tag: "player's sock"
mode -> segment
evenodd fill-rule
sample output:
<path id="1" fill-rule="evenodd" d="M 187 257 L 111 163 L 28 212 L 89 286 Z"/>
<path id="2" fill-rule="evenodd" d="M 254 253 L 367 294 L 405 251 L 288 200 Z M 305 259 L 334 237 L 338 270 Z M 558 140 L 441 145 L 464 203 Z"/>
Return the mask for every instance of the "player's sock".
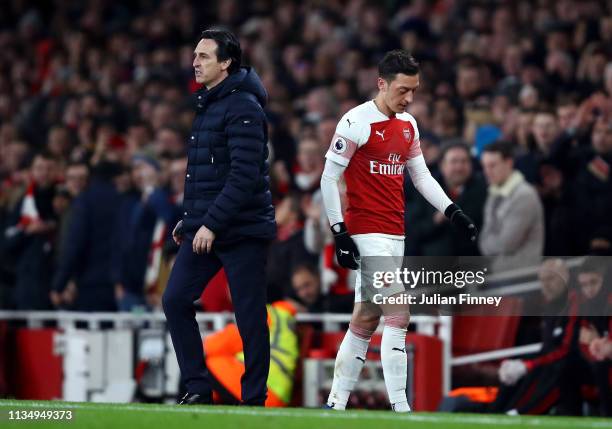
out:
<path id="1" fill-rule="evenodd" d="M 398 403 L 392 404 L 392 407 L 393 411 L 398 412 L 411 412 L 410 406 L 409 406 L 407 401 L 403 401 Z"/>
<path id="2" fill-rule="evenodd" d="M 336 410 L 345 410 L 349 396 L 355 385 L 365 362 L 367 349 L 373 332 L 354 326 L 351 324 L 341 344 L 336 357 L 333 384 L 328 398 L 327 405 Z"/>
<path id="3" fill-rule="evenodd" d="M 385 383 L 392 408 L 398 412 L 409 412 L 410 409 L 407 402 L 406 391 L 407 367 L 406 345 L 405 341 L 407 328 L 401 326 L 407 326 L 407 316 L 399 315 L 392 315 L 390 316 L 385 316 L 385 325 L 383 331 L 381 346 L 381 358 Z"/>

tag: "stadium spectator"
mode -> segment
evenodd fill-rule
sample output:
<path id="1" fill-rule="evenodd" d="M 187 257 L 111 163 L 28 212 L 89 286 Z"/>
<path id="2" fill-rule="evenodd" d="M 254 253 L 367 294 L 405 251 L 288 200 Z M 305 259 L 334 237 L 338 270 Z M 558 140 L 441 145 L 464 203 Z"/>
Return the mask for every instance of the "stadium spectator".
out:
<path id="1" fill-rule="evenodd" d="M 277 239 L 271 244 L 269 252 L 269 262 L 267 268 L 268 294 L 272 300 L 282 299 L 291 292 L 291 274 L 294 267 L 303 262 L 310 262 L 316 264 L 317 259 L 316 255 L 310 254 L 306 248 L 304 242 L 303 216 L 301 210 L 301 196 L 295 192 L 291 192 L 277 204 L 275 214 L 278 231 Z"/>
<path id="2" fill-rule="evenodd" d="M 491 144 L 485 147 L 482 157 L 483 170 L 489 185 L 489 190 L 484 210 L 483 228 L 479 238 L 479 247 L 482 255 L 490 257 L 493 270 L 498 271 L 517 268 L 527 265 L 532 265 L 538 261 L 542 255 L 544 243 L 544 224 L 542 204 L 534 188 L 526 182 L 522 174 L 514 169 L 512 148 L 508 143 L 500 142 Z"/>
<path id="3" fill-rule="evenodd" d="M 539 167 L 542 160 L 549 156 L 550 151 L 553 144 L 558 137 L 560 131 L 555 114 L 551 111 L 547 110 L 542 110 L 535 113 L 533 121 L 532 130 L 534 146 L 528 149 L 528 152 L 517 157 L 515 161 L 516 169 L 521 172 L 526 180 L 533 185 L 537 184 L 539 180 Z"/>
<path id="4" fill-rule="evenodd" d="M 406 240 L 407 252 L 425 256 L 448 256 L 455 255 L 470 256 L 479 254 L 477 244 L 468 241 L 454 228 L 442 214 L 438 212 L 421 196 L 411 187 L 409 191 L 417 194 L 408 200 L 406 211 Z M 482 208 L 486 199 L 487 192 L 485 183 L 478 173 L 474 173 L 469 148 L 466 144 L 459 142 L 449 143 L 443 148 L 439 165 L 442 179 L 440 183 L 452 201 L 456 202 L 475 223 L 477 228 L 481 228 L 482 222 Z"/>
<path id="5" fill-rule="evenodd" d="M 332 294 L 328 295 L 322 293 L 321 285 L 321 281 L 319 277 L 319 270 L 312 265 L 305 263 L 295 267 L 292 272 L 291 279 L 292 292 L 290 298 L 298 300 L 295 304 L 300 312 L 317 313 L 345 313 L 351 311 L 354 299 L 353 295 L 336 295 Z"/>
<path id="6" fill-rule="evenodd" d="M 56 308 L 70 303 L 65 303 L 63 293 L 69 281 L 74 278 L 77 288 L 74 308 L 79 311 L 115 311 L 116 307 L 112 274 L 113 255 L 116 249 L 115 232 L 121 198 L 112 180 L 121 173 L 121 166 L 113 162 L 101 161 L 92 169 L 92 178 L 88 186 L 75 200 L 72 209 L 71 220 L 67 233 L 63 259 L 59 264 L 52 282 L 51 301 Z"/>
<path id="7" fill-rule="evenodd" d="M 171 201 L 167 192 L 160 187 L 160 164 L 153 158 L 145 154 L 135 155 L 132 162 L 133 182 L 136 188 L 123 199 L 119 214 L 116 235 L 118 237 L 114 251 L 113 270 L 116 300 L 119 311 L 129 311 L 136 307 L 159 308 L 161 296 L 159 281 L 159 260 L 163 244 L 170 236 L 170 229 L 178 220 L 180 216 L 178 209 Z"/>
<path id="8" fill-rule="evenodd" d="M 572 239 L 571 248 L 576 255 L 588 253 L 589 244 L 599 230 L 612 228 L 612 219 L 608 214 L 612 208 L 612 179 L 610 173 L 610 166 L 612 166 L 612 116 L 599 116 L 595 113 L 607 102 L 600 97 L 592 97 L 582 104 L 577 122 L 578 128 L 587 127 L 592 123 L 592 132 L 590 138 L 590 144 L 586 146 L 572 146 L 572 139 L 566 138 L 558 140 L 552 150 L 551 160 L 562 172 L 568 188 L 569 197 L 570 221 L 572 225 L 581 224 L 581 228 L 574 228 L 569 232 Z M 588 222 L 583 221 L 588 218 Z"/>
<path id="9" fill-rule="evenodd" d="M 15 262 L 16 283 L 14 290 L 14 301 L 17 308 L 25 310 L 45 310 L 50 308 L 51 304 L 49 300 L 50 284 L 50 279 L 53 273 L 56 244 L 56 238 L 58 227 L 58 215 L 54 209 L 53 201 L 55 194 L 55 184 L 57 177 L 57 167 L 55 159 L 49 153 L 40 153 L 33 158 L 30 170 L 30 180 L 24 196 L 16 206 L 4 234 L 3 256 Z"/>
<path id="10" fill-rule="evenodd" d="M 321 155 L 321 150 L 320 145 L 315 138 L 305 138 L 298 143 L 297 154 L 297 163 L 294 172 L 294 180 L 296 189 L 305 193 L 311 193 L 318 190 L 320 181 L 321 174 L 323 170 L 323 159 Z"/>
<path id="11" fill-rule="evenodd" d="M 499 377 L 502 384 L 496 399 L 489 407 L 490 412 L 507 412 L 511 410 L 519 414 L 546 414 L 559 400 L 558 387 L 562 378 L 566 376 L 567 359 L 578 332 L 577 309 L 578 302 L 575 293 L 569 290 L 570 273 L 566 264 L 560 259 L 547 259 L 541 264 L 538 275 L 542 299 L 537 310 L 542 315 L 540 331 L 542 346 L 537 355 L 528 359 L 511 359 L 502 361 L 499 371 Z"/>
<path id="12" fill-rule="evenodd" d="M 591 354 L 592 344 L 596 340 L 600 341 L 603 337 L 609 341 L 612 330 L 611 304 L 612 292 L 610 285 L 609 259 L 599 256 L 588 256 L 578 270 L 577 280 L 581 298 L 579 311 L 580 316 L 577 322 L 577 332 L 568 355 L 568 361 L 564 370 L 564 375 L 559 382 L 560 394 L 560 414 L 567 415 L 583 415 L 583 400 L 595 401 L 600 416 L 612 416 L 612 399 L 610 377 L 610 360 L 601 360 L 598 355 Z M 583 386 L 592 386 L 590 389 Z"/>

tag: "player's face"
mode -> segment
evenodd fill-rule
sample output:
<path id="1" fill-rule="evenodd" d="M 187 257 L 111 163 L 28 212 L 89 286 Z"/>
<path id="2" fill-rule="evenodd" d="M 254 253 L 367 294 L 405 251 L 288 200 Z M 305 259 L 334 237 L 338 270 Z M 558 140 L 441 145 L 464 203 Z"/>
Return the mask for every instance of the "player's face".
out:
<path id="1" fill-rule="evenodd" d="M 556 273 L 550 270 L 542 270 L 539 274 L 539 278 L 541 286 L 541 291 L 544 298 L 547 302 L 550 302 L 561 296 L 561 294 L 566 290 L 566 284 L 564 280 Z"/>
<path id="2" fill-rule="evenodd" d="M 576 105 L 571 104 L 565 105 L 557 108 L 557 116 L 559 127 L 562 129 L 566 129 L 570 127 L 571 123 L 575 116 L 577 109 Z"/>
<path id="3" fill-rule="evenodd" d="M 31 168 L 32 177 L 37 185 L 42 188 L 47 188 L 53 184 L 55 172 L 55 165 L 54 161 L 39 156 L 35 158 Z"/>
<path id="4" fill-rule="evenodd" d="M 585 272 L 578 275 L 578 280 L 582 294 L 585 298 L 590 299 L 594 298 L 599 292 L 603 285 L 603 277 L 601 274 L 594 272 Z"/>
<path id="5" fill-rule="evenodd" d="M 318 279 L 306 270 L 299 270 L 292 275 L 292 282 L 293 288 L 296 294 L 304 304 L 309 305 L 313 304 L 318 300 L 320 288 Z"/>
<path id="6" fill-rule="evenodd" d="M 383 92 L 385 102 L 390 110 L 397 114 L 406 111 L 408 104 L 412 102 L 414 97 L 414 94 L 419 85 L 419 75 L 408 75 L 401 73 L 397 73 L 395 79 L 389 82 L 379 77 L 379 89 Z"/>
<path id="7" fill-rule="evenodd" d="M 552 114 L 542 113 L 535 116 L 532 130 L 537 144 L 542 150 L 547 150 L 553 142 L 557 135 L 557 131 L 558 131 L 556 119 Z"/>
<path id="8" fill-rule="evenodd" d="M 602 154 L 607 154 L 612 152 L 612 124 L 604 119 L 603 118 L 599 118 L 594 125 L 591 137 L 591 141 L 593 148 L 597 153 Z"/>
<path id="9" fill-rule="evenodd" d="M 512 159 L 504 159 L 499 152 L 483 152 L 481 160 L 483 170 L 489 184 L 498 186 L 503 184 L 509 177 L 513 170 L 513 163 Z"/>
<path id="10" fill-rule="evenodd" d="M 461 148 L 454 148 L 447 151 L 441 163 L 441 171 L 444 178 L 447 183 L 452 186 L 460 186 L 464 184 L 470 176 L 472 171 L 471 161 L 467 152 Z"/>
<path id="11" fill-rule="evenodd" d="M 223 80 L 227 75 L 227 70 L 231 61 L 227 60 L 219 62 L 217 56 L 217 43 L 211 39 L 201 39 L 194 52 L 194 57 L 193 64 L 196 83 L 204 84 L 207 88 L 211 88 Z"/>

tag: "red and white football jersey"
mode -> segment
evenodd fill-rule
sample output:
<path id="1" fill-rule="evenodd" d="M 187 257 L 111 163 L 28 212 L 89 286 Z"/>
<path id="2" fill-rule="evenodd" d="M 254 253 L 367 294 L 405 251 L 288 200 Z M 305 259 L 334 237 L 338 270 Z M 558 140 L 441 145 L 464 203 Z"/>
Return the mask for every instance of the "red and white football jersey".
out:
<path id="1" fill-rule="evenodd" d="M 344 173 L 347 189 L 348 203 L 345 218 L 346 225 L 351 234 L 365 234 L 374 233 L 400 236 L 404 236 L 404 173 L 407 161 L 421 154 L 417 124 L 413 116 L 407 113 L 402 113 L 389 118 L 380 111 L 372 100 L 347 111 L 338 124 L 326 158 L 347 167 Z"/>

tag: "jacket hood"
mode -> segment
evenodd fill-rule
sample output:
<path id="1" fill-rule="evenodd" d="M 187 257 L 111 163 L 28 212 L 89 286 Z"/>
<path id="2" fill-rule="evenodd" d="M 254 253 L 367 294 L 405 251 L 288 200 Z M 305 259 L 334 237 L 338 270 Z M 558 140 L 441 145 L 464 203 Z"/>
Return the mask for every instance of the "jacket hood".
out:
<path id="1" fill-rule="evenodd" d="M 254 95 L 262 107 L 264 107 L 267 101 L 268 96 L 261 80 L 253 68 L 249 67 L 241 67 L 240 70 L 230 75 L 215 87 L 208 91 L 204 88 L 203 90 L 205 95 L 207 95 L 209 99 L 219 99 L 224 97 L 237 90 L 248 92 Z"/>

